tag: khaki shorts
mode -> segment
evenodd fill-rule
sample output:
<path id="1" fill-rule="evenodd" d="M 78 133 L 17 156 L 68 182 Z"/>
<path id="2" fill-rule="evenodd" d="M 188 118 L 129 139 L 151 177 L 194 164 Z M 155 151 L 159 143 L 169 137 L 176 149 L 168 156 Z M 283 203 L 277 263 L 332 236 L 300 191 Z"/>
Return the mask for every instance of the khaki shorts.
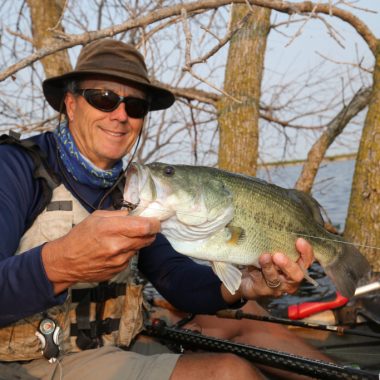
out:
<path id="1" fill-rule="evenodd" d="M 50 363 L 45 359 L 39 359 L 23 364 L 10 363 L 0 366 L 0 380 L 2 380 L 1 367 L 5 371 L 7 368 L 8 375 L 6 380 L 21 379 L 30 380 L 34 379 L 53 380 L 143 380 L 161 380 L 168 380 L 180 355 L 172 353 L 164 346 L 156 342 L 145 341 L 144 338 L 139 340 L 132 346 L 130 351 L 126 351 L 116 347 L 108 346 L 66 355 L 61 357 L 57 363 Z M 14 373 L 14 378 L 10 373 Z"/>

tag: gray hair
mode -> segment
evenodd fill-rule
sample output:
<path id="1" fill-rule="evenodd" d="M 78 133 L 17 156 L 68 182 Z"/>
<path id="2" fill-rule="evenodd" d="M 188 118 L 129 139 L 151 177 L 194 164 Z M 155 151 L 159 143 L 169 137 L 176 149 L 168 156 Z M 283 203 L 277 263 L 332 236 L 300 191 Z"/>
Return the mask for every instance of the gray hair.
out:
<path id="1" fill-rule="evenodd" d="M 65 86 L 65 92 L 70 92 L 74 94 L 76 93 L 80 86 L 79 85 L 79 80 L 75 79 L 72 79 L 67 82 Z"/>
<path id="2" fill-rule="evenodd" d="M 67 81 L 64 86 L 64 92 L 65 94 L 69 92 L 73 94 L 76 94 L 78 89 L 80 88 L 80 81 L 76 79 L 71 79 Z M 64 103 L 62 105 L 61 111 L 64 116 L 65 114 L 66 120 L 67 118 L 67 111 Z M 62 102 L 64 102 L 65 101 L 63 99 Z"/>

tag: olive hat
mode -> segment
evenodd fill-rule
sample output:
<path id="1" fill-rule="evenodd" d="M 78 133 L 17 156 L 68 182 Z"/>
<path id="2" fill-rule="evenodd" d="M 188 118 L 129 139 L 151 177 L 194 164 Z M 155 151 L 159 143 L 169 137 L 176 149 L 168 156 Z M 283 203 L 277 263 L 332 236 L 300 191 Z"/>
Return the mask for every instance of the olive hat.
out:
<path id="1" fill-rule="evenodd" d="M 68 80 L 77 79 L 84 79 L 86 75 L 94 75 L 99 74 L 104 75 L 130 85 L 136 85 L 148 94 L 150 99 L 150 110 L 156 110 L 165 109 L 171 106 L 175 100 L 173 93 L 159 86 L 153 85 L 149 79 L 147 70 L 143 56 L 132 45 L 116 40 L 109 38 L 94 41 L 83 47 L 79 55 L 75 69 L 72 71 L 62 75 L 49 78 L 43 82 L 43 90 L 45 97 L 48 102 L 55 110 L 60 111 L 63 104 L 63 100 L 66 90 L 66 84 Z"/>

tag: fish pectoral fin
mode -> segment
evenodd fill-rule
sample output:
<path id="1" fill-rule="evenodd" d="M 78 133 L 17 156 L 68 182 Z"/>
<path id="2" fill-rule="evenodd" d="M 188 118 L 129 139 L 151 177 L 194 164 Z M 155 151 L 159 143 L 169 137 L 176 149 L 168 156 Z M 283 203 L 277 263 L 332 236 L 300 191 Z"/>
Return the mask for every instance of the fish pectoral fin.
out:
<path id="1" fill-rule="evenodd" d="M 246 238 L 246 234 L 244 229 L 240 227 L 230 225 L 226 227 L 227 231 L 228 241 L 227 239 L 227 244 L 232 245 L 238 245 L 242 243 L 243 243 Z"/>
<path id="2" fill-rule="evenodd" d="M 242 275 L 241 271 L 237 268 L 231 264 L 223 262 L 215 261 L 211 262 L 212 268 L 215 273 L 223 283 L 231 294 L 235 294 L 236 290 L 240 287 Z"/>

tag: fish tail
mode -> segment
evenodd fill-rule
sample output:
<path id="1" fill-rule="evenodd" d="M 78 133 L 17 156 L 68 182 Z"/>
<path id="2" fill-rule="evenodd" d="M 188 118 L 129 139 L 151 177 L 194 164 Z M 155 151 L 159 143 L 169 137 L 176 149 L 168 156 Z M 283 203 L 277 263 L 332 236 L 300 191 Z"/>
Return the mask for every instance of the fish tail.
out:
<path id="1" fill-rule="evenodd" d="M 338 291 L 346 298 L 351 298 L 354 294 L 358 283 L 360 279 L 369 274 L 371 268 L 367 260 L 360 252 L 357 248 L 350 244 L 341 244 L 342 249 L 333 262 L 323 267 L 326 273 L 333 281 Z"/>

